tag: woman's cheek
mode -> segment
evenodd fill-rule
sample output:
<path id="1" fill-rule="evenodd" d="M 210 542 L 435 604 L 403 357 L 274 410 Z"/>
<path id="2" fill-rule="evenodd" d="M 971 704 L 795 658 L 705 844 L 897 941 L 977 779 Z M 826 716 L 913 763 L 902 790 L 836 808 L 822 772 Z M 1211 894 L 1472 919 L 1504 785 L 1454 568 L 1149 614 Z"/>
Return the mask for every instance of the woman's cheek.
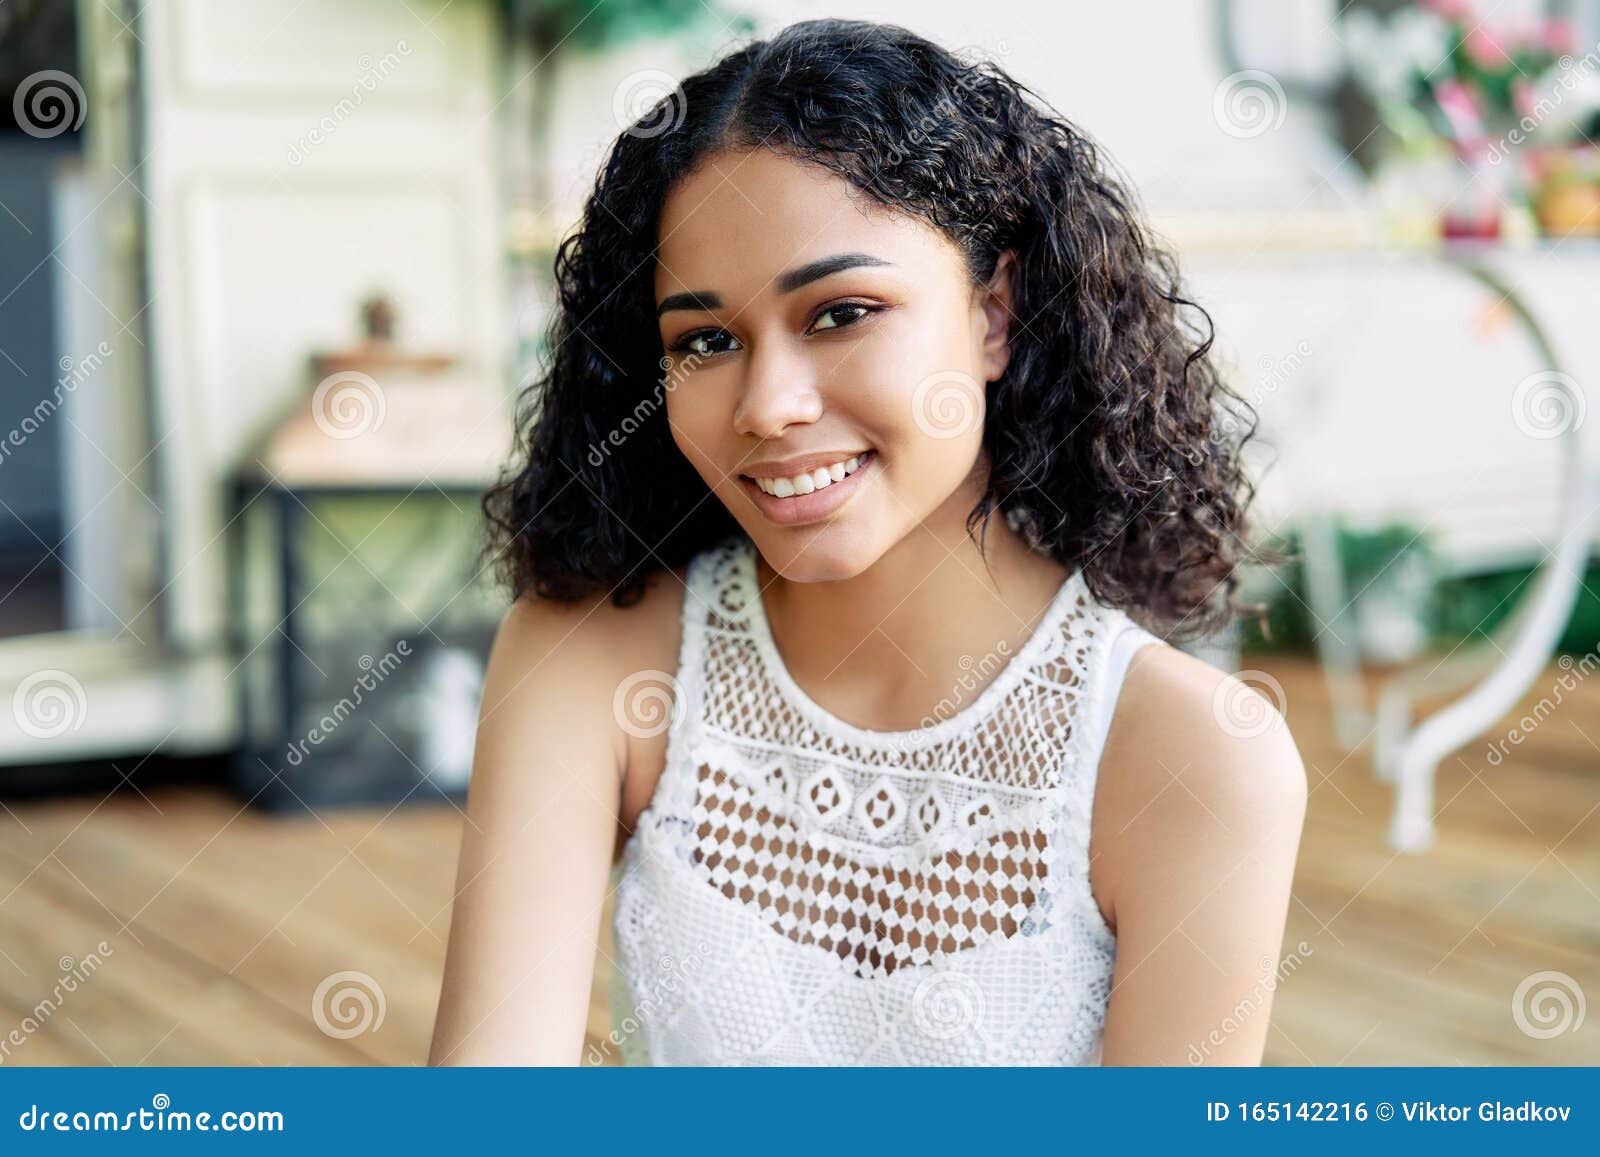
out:
<path id="1" fill-rule="evenodd" d="M 683 386 L 668 395 L 667 414 L 671 435 L 680 452 L 704 475 L 709 467 L 708 457 L 716 444 L 711 435 L 716 425 L 716 417 L 711 406 L 703 396 L 690 396 L 686 391 L 691 387 Z"/>

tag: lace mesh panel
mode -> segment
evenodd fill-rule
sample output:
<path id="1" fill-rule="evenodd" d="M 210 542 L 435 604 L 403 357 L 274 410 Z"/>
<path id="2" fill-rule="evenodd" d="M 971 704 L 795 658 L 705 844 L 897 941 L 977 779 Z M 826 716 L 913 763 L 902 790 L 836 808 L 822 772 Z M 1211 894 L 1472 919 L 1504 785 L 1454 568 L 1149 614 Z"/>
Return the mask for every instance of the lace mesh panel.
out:
<path id="1" fill-rule="evenodd" d="M 706 699 L 706 725 L 728 736 L 776 738 L 783 749 L 756 754 L 742 776 L 711 764 L 698 767 L 694 861 L 706 880 L 796 941 L 818 944 L 851 963 L 861 976 L 883 976 L 905 963 L 919 964 L 999 936 L 1032 933 L 1052 854 L 1048 797 L 1059 784 L 1079 678 L 1067 655 L 1018 686 L 997 711 L 931 742 L 900 732 L 886 742 L 866 743 L 819 729 L 776 684 L 753 632 L 716 614 L 707 630 L 707 664 L 721 676 Z M 1083 607 L 1080 595 L 1040 630 L 1060 632 L 1060 644 L 1081 662 L 1083 642 L 1070 638 L 1071 620 Z M 743 568 L 729 571 L 716 605 L 726 613 L 748 590 Z"/>
<path id="2" fill-rule="evenodd" d="M 663 930 L 673 889 L 693 887 L 806 950 L 810 969 L 875 984 L 908 974 L 919 980 L 982 956 L 992 971 L 995 951 L 1029 942 L 1062 960 L 1047 1016 L 1035 1007 L 1029 1032 L 1038 1037 L 1068 1016 L 1090 1037 L 1109 991 L 1110 935 L 1100 919 L 1087 882 L 1088 777 L 1078 774 L 1082 745 L 1076 734 L 1103 617 L 1076 573 L 1064 583 L 1028 640 L 970 704 L 916 732 L 875 732 L 852 726 L 811 701 L 783 668 L 759 603 L 753 543 L 736 537 L 698 559 L 685 604 L 684 663 L 677 681 L 687 709 L 670 736 L 667 767 L 628 849 L 628 874 L 619 888 L 618 941 L 629 970 L 649 971 L 642 958 L 654 943 L 660 955 L 686 952 L 684 935 L 748 941 L 753 931 L 707 930 L 707 901 L 687 899 L 677 940 Z M 729 992 L 720 987 L 701 994 L 703 1016 L 726 1017 Z M 710 947 L 743 956 L 750 946 L 731 943 Z M 836 1014 L 824 1001 L 812 1010 L 818 1016 Z M 1075 951 L 1088 963 L 1071 967 Z"/>

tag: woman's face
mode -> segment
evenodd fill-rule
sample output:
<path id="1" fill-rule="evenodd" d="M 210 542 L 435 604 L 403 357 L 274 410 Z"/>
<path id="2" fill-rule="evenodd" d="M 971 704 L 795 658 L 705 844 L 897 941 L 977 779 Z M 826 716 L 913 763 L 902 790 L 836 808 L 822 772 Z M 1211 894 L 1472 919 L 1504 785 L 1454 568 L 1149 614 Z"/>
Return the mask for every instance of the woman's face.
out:
<path id="1" fill-rule="evenodd" d="M 654 288 L 666 365 L 668 416 L 675 443 L 777 571 L 798 582 L 856 576 L 919 525 L 959 535 L 967 513 L 982 494 L 983 389 L 1006 368 L 1011 258 L 1007 253 L 987 291 L 973 288 L 956 246 L 921 219 L 875 205 L 834 174 L 764 149 L 713 155 L 678 185 L 664 207 Z"/>

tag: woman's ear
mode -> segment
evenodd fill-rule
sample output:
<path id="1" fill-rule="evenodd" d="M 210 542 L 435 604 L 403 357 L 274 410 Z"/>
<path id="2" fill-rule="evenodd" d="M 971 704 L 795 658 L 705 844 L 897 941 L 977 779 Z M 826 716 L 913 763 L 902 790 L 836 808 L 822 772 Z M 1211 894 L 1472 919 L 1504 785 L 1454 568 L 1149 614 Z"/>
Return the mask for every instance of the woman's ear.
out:
<path id="1" fill-rule="evenodd" d="M 982 291 L 982 307 L 986 326 L 983 339 L 983 356 L 985 381 L 994 381 L 1003 374 L 1009 363 L 1009 342 L 1013 317 L 1013 276 L 1017 265 L 1014 250 L 1006 249 L 996 263 L 996 268 L 987 285 Z"/>

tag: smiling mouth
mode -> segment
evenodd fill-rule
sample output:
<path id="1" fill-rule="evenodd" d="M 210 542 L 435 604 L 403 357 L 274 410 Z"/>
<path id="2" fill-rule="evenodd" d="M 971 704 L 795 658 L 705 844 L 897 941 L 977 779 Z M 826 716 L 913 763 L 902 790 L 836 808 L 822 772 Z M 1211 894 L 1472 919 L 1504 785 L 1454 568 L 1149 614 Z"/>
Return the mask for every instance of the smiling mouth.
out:
<path id="1" fill-rule="evenodd" d="M 740 476 L 770 497 L 782 500 L 799 497 L 823 490 L 852 476 L 871 461 L 876 452 L 870 449 L 860 455 L 851 457 L 824 467 L 782 478 L 757 478 L 746 474 Z"/>

